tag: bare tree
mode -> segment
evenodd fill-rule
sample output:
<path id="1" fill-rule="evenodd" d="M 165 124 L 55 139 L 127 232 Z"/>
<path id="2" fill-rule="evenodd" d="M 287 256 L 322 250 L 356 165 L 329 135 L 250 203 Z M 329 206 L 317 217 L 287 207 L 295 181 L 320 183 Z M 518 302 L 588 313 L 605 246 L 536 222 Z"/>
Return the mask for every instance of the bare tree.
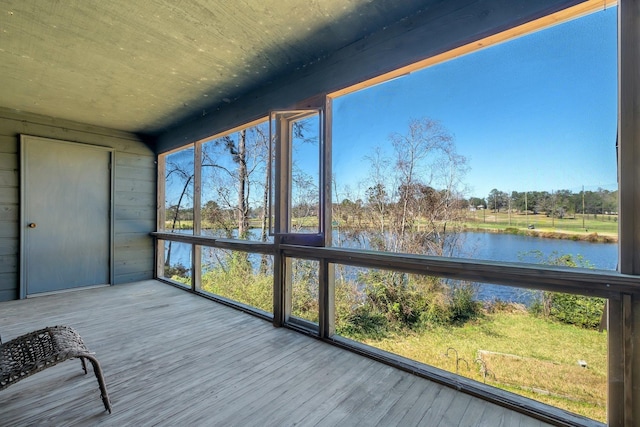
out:
<path id="1" fill-rule="evenodd" d="M 193 163 L 193 157 L 185 158 L 184 153 L 177 153 L 169 157 L 166 164 L 165 177 L 165 185 L 168 187 L 173 187 L 178 190 L 177 197 L 177 201 L 170 202 L 165 199 L 165 206 L 171 203 L 171 208 L 166 210 L 171 213 L 171 225 L 169 229 L 174 232 L 181 218 L 185 216 L 185 206 L 190 198 L 192 201 Z M 165 261 L 165 266 L 171 266 L 172 242 L 169 240 Z M 165 192 L 169 197 L 170 192 Z M 185 152 L 189 154 L 190 150 Z"/>
<path id="2" fill-rule="evenodd" d="M 252 193 L 254 189 L 262 187 L 262 199 L 258 202 L 262 208 L 262 238 L 266 241 L 266 218 L 268 189 L 267 187 L 268 133 L 265 129 L 266 123 L 245 129 L 233 134 L 229 134 L 203 145 L 203 168 L 212 168 L 212 172 L 208 174 L 208 179 L 212 182 L 202 183 L 212 189 L 220 205 L 235 212 L 237 234 L 238 238 L 247 238 L 249 231 L 249 219 L 252 208 L 256 203 L 252 199 Z M 262 182 L 257 176 L 262 172 L 264 178 Z"/>
<path id="3" fill-rule="evenodd" d="M 406 134 L 394 133 L 390 135 L 393 163 L 386 158 L 380 148 L 376 148 L 372 155 L 366 157 L 370 164 L 369 186 L 366 192 L 371 221 L 375 225 L 376 235 L 370 239 L 373 247 L 383 250 L 440 255 L 450 252 L 459 230 L 466 203 L 463 196 L 464 188 L 462 179 L 467 169 L 465 158 L 457 154 L 452 136 L 437 122 L 428 118 L 411 120 Z"/>
<path id="4" fill-rule="evenodd" d="M 369 161 L 369 168 L 368 182 L 369 186 L 365 192 L 366 200 L 371 220 L 378 238 L 370 237 L 372 247 L 382 250 L 388 249 L 386 244 L 384 243 L 386 231 L 386 224 L 388 220 L 388 206 L 391 202 L 388 190 L 389 160 L 384 154 L 383 150 L 379 147 L 375 147 L 372 154 L 365 156 L 365 160 Z"/>
<path id="5" fill-rule="evenodd" d="M 268 158 L 270 141 L 269 140 L 269 133 L 266 126 L 256 126 L 254 129 L 256 137 L 256 149 L 258 147 L 264 159 L 263 184 L 261 206 L 261 241 L 267 242 L 268 226 L 269 200 L 269 177 L 270 159 Z M 263 256 L 263 260 L 266 262 L 266 256 Z"/>

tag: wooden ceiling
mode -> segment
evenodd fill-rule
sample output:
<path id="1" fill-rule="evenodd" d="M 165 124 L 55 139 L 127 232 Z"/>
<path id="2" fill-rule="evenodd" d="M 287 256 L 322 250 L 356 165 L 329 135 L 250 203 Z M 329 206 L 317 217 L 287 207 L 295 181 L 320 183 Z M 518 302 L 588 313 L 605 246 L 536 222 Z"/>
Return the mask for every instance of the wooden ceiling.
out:
<path id="1" fill-rule="evenodd" d="M 206 114 L 278 79 L 322 61 L 333 53 L 441 2 L 436 0 L 196 0 L 98 1 L 76 0 L 4 0 L 0 6 L 0 107 L 148 135 L 157 135 L 190 117 Z"/>

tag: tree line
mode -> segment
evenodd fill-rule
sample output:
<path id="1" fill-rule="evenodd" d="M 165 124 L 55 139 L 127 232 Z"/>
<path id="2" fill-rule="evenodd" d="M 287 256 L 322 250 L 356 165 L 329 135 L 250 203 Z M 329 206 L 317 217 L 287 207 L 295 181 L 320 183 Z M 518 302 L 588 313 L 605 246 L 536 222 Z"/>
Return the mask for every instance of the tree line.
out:
<path id="1" fill-rule="evenodd" d="M 536 214 L 544 214 L 561 218 L 578 214 L 600 215 L 611 214 L 617 214 L 618 198 L 618 191 L 599 188 L 595 191 L 581 191 L 576 193 L 569 190 L 545 191 L 533 191 L 523 192 L 513 191 L 509 193 L 493 188 L 486 198 L 470 197 L 469 206 L 477 208 L 488 209 L 494 212 L 509 211 L 523 212 L 527 211 Z"/>

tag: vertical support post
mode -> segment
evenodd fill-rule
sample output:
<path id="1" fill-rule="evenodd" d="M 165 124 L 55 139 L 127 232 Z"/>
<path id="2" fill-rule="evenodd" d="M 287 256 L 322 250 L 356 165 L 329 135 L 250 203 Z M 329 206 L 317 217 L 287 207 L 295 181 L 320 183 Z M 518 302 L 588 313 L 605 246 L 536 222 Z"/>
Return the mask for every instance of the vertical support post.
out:
<path id="1" fill-rule="evenodd" d="M 291 167 L 291 135 L 290 122 L 282 117 L 278 112 L 272 118 L 271 126 L 275 126 L 275 159 L 275 175 L 272 180 L 272 184 L 275 184 L 274 203 L 275 216 L 274 221 L 274 242 L 275 246 L 274 261 L 274 326 L 283 326 L 291 313 L 291 260 L 283 256 L 280 247 L 282 235 L 290 231 L 290 210 L 289 205 L 290 201 L 291 183 L 290 171 Z"/>
<path id="2" fill-rule="evenodd" d="M 637 323 L 638 316 L 634 316 L 634 309 L 639 307 L 638 302 L 633 300 L 632 295 L 622 295 L 622 330 L 623 344 L 622 348 L 624 353 L 623 357 L 624 363 L 624 422 L 625 426 L 630 426 L 635 425 L 633 421 L 637 415 L 639 398 L 638 387 L 637 368 L 635 375 L 633 367 L 637 365 L 638 359 L 637 350 L 634 349 L 638 343 L 638 338 L 634 336 L 634 331 L 639 330 Z"/>
<path id="3" fill-rule="evenodd" d="M 328 247 L 332 245 L 332 149 L 332 99 L 325 96 L 323 128 L 324 142 L 321 146 L 322 147 L 320 166 L 321 179 L 320 208 L 322 224 L 321 228 L 324 233 L 324 246 Z M 330 338 L 335 332 L 335 277 L 334 266 L 325 259 L 321 259 L 319 264 L 319 337 L 324 338 Z"/>
<path id="4" fill-rule="evenodd" d="M 637 368 L 634 373 L 634 367 L 638 357 L 634 349 L 637 339 L 632 332 L 639 329 L 638 316 L 634 316 L 634 311 L 638 309 L 638 304 L 630 294 L 621 294 L 619 298 L 609 300 L 608 323 L 609 345 L 608 400 L 608 425 L 630 427 L 634 425 L 639 389 L 638 391 Z"/>
<path id="5" fill-rule="evenodd" d="M 274 254 L 273 279 L 273 322 L 274 326 L 279 327 L 283 326 L 285 322 L 285 313 L 284 288 L 283 284 L 284 282 L 284 272 L 287 268 L 284 264 L 284 259 L 280 247 L 281 236 L 277 233 L 274 237 L 274 245 L 275 249 Z"/>
<path id="6" fill-rule="evenodd" d="M 618 98 L 619 119 L 618 128 L 618 146 L 619 204 L 620 214 L 619 223 L 619 271 L 628 274 L 640 274 L 640 234 L 640 187 L 635 183 L 640 183 L 640 75 L 638 71 L 640 67 L 640 42 L 637 37 L 640 32 L 640 4 L 634 0 L 620 0 L 618 8 L 619 17 L 618 22 L 619 55 Z"/>
<path id="7" fill-rule="evenodd" d="M 157 199 L 156 216 L 157 220 L 156 229 L 159 231 L 164 231 L 166 222 L 165 201 L 165 192 L 166 180 L 165 176 L 166 170 L 166 155 L 157 156 Z M 154 279 L 163 276 L 164 272 L 164 241 L 157 238 L 155 251 L 156 255 L 156 260 L 154 275 Z"/>
<path id="8" fill-rule="evenodd" d="M 608 425 L 613 426 L 624 426 L 624 405 L 623 405 L 625 393 L 625 366 L 623 328 L 623 299 L 621 294 L 618 298 L 609 298 L 607 306 L 608 311 L 607 316 L 608 350 L 608 396 L 607 400 L 608 404 L 607 413 Z"/>
<path id="9" fill-rule="evenodd" d="M 194 188 L 193 211 L 193 229 L 194 235 L 200 235 L 202 227 L 201 221 L 202 191 L 202 142 L 196 142 L 194 148 Z M 192 280 L 191 282 L 193 291 L 199 291 L 201 288 L 201 258 L 202 246 L 193 244 L 192 247 Z"/>
<path id="10" fill-rule="evenodd" d="M 640 2 L 633 0 L 620 0 L 618 6 L 618 58 L 619 64 L 618 93 L 619 111 L 618 134 L 619 215 L 619 269 L 620 273 L 640 275 L 640 189 L 637 184 L 640 180 L 640 73 L 640 42 L 638 38 L 640 31 Z M 620 301 L 609 301 L 609 361 L 608 424 L 612 426 L 631 426 L 640 416 L 640 351 L 640 335 L 635 331 L 640 331 L 640 316 L 634 314 L 640 312 L 640 301 L 631 295 L 622 295 Z"/>

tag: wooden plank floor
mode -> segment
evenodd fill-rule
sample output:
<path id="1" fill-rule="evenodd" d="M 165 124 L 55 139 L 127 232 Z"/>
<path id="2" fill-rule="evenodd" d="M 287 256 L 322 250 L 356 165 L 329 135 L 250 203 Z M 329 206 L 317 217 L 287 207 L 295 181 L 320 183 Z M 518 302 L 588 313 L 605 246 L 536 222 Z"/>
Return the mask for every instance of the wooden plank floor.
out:
<path id="1" fill-rule="evenodd" d="M 0 425 L 23 426 L 45 425 L 66 426 L 104 425 L 109 426 L 351 426 L 532 426 L 546 425 L 536 420 L 284 328 L 275 328 L 268 322 L 156 281 L 144 282 L 46 296 L 25 300 L 0 303 L 0 332 L 4 341 L 45 326 L 64 324 L 75 327 L 101 362 L 113 406 L 113 414 L 104 412 L 94 374 L 83 375 L 79 360 L 70 360 L 30 377 L 0 392 Z"/>

